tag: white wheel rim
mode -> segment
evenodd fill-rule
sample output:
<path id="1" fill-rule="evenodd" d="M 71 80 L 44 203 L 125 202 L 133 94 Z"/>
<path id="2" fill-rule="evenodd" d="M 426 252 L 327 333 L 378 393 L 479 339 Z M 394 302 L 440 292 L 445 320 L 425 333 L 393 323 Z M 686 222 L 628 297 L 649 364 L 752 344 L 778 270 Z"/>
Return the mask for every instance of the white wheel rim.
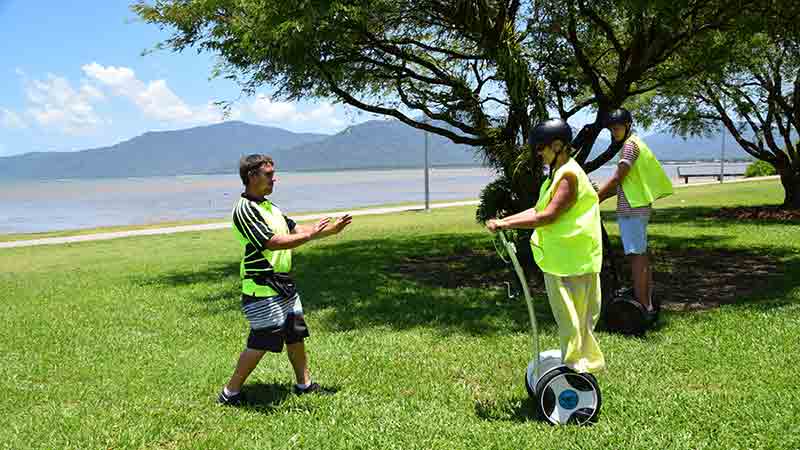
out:
<path id="1" fill-rule="evenodd" d="M 570 373 L 564 373 L 554 377 L 543 387 L 541 392 L 537 392 L 541 408 L 545 412 L 547 420 L 555 424 L 566 424 L 570 419 L 574 417 L 578 424 L 583 424 L 593 416 L 598 404 L 598 396 L 595 386 L 587 380 L 585 381 L 593 388 L 588 391 L 582 391 L 577 389 L 569 382 L 568 377 L 580 377 L 584 379 L 581 375 Z M 555 400 L 553 410 L 547 415 L 547 409 L 544 404 L 545 393 L 549 391 L 553 393 Z M 580 416 L 575 416 L 575 412 L 582 409 L 587 409 L 593 412 L 582 421 L 580 420 Z"/>

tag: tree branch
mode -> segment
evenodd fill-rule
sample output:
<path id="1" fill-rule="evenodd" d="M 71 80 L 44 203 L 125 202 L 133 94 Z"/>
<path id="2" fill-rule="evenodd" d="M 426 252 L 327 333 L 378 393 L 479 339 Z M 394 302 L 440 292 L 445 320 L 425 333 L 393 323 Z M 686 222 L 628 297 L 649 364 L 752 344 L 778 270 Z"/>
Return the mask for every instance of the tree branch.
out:
<path id="1" fill-rule="evenodd" d="M 571 7 L 569 17 L 567 39 L 573 49 L 577 60 L 584 73 L 589 77 L 589 81 L 597 99 L 606 97 L 600 84 L 600 80 L 589 61 L 584 52 L 581 44 L 578 39 L 577 35 L 576 22 L 573 9 Z"/>
<path id="2" fill-rule="evenodd" d="M 584 13 L 587 17 L 598 25 L 611 43 L 616 51 L 618 55 L 622 56 L 624 52 L 624 49 L 609 23 L 605 21 L 590 7 L 586 6 L 583 0 L 578 0 L 577 2 L 579 10 Z"/>
<path id="3" fill-rule="evenodd" d="M 721 117 L 723 123 L 734 138 L 745 151 L 758 159 L 770 162 L 774 160 L 773 156 L 763 150 L 761 146 L 757 146 L 744 138 L 723 106 L 719 99 L 715 94 L 712 86 L 708 83 L 704 83 L 704 88 L 709 97 L 702 97 L 707 99 L 709 106 L 713 107 Z M 752 127 L 752 120 L 748 119 L 751 124 Z M 757 136 L 758 130 L 754 130 Z"/>
<path id="4" fill-rule="evenodd" d="M 579 103 L 578 103 L 569 110 L 565 111 L 565 114 L 561 118 L 567 119 L 571 117 L 578 112 L 587 107 L 595 103 L 596 101 L 596 97 L 592 97 Z"/>
<path id="5" fill-rule="evenodd" d="M 612 141 L 606 150 L 595 158 L 593 161 L 583 164 L 585 172 L 589 173 L 601 167 L 612 159 L 620 150 L 624 144 L 624 141 L 616 142 L 612 140 Z"/>
<path id="6" fill-rule="evenodd" d="M 433 53 L 440 53 L 449 56 L 453 59 L 466 60 L 488 60 L 489 58 L 484 55 L 473 55 L 433 46 L 410 38 L 403 38 L 405 39 L 391 40 L 387 41 L 387 42 L 398 45 L 413 45 Z"/>
<path id="7" fill-rule="evenodd" d="M 410 99 L 403 88 L 401 80 L 397 80 L 395 87 L 403 103 L 410 108 L 420 110 L 431 119 L 443 121 L 469 134 L 475 135 L 479 135 L 479 130 L 476 128 L 454 120 L 449 114 L 436 113 L 431 110 L 423 103 L 417 102 Z"/>
<path id="8" fill-rule="evenodd" d="M 329 89 L 344 102 L 363 110 L 377 114 L 394 117 L 404 123 L 413 127 L 431 132 L 448 138 L 453 142 L 457 144 L 465 144 L 475 146 L 481 146 L 491 144 L 491 139 L 484 137 L 473 138 L 461 135 L 447 129 L 435 126 L 427 122 L 419 122 L 414 120 L 397 110 L 380 106 L 365 103 L 357 99 L 337 85 L 327 72 L 321 67 L 319 67 L 320 71 L 324 78 Z"/>

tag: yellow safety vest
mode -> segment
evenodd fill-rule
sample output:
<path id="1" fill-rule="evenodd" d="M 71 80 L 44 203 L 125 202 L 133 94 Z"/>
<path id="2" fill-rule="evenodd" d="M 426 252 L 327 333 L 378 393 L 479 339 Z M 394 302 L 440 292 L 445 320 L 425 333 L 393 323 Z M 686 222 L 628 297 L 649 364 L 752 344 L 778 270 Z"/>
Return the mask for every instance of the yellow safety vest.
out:
<path id="1" fill-rule="evenodd" d="M 256 205 L 271 231 L 276 235 L 288 235 L 290 232 L 282 211 L 268 200 L 264 201 Z M 262 254 L 272 267 L 274 271 L 278 273 L 286 273 L 290 272 L 292 265 L 292 251 L 288 248 L 283 250 L 264 250 Z M 247 255 L 243 255 L 240 265 L 240 275 L 242 279 L 242 292 L 252 296 L 263 297 L 269 297 L 277 295 L 276 291 L 268 286 L 261 285 L 251 278 L 245 278 L 245 267 L 244 262 Z M 243 236 L 239 232 L 234 224 L 233 229 L 244 250 L 249 241 Z"/>
<path id="2" fill-rule="evenodd" d="M 552 223 L 536 228 L 531 238 L 531 242 L 534 259 L 543 272 L 561 276 L 569 276 L 600 272 L 602 263 L 602 241 L 600 215 L 598 196 L 588 177 L 578 163 L 571 159 L 558 169 L 551 179 L 546 180 L 541 187 L 538 201 L 535 207 L 536 211 L 543 211 L 550 202 L 559 183 L 568 172 L 576 176 L 578 182 L 576 202 Z"/>
<path id="3" fill-rule="evenodd" d="M 650 205 L 656 200 L 671 195 L 673 191 L 672 181 L 668 178 L 662 167 L 648 146 L 637 135 L 631 135 L 626 142 L 633 141 L 639 147 L 639 155 L 622 182 L 622 188 L 630 206 L 635 208 Z"/>

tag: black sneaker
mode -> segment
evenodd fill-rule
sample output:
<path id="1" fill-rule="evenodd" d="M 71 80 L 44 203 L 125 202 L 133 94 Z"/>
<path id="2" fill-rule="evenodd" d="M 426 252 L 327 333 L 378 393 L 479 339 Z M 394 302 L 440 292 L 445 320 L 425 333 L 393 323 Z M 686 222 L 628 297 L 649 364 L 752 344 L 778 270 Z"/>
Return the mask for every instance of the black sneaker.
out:
<path id="1" fill-rule="evenodd" d="M 223 389 L 220 393 L 217 399 L 217 403 L 221 405 L 228 406 L 241 406 L 245 402 L 245 398 L 242 392 L 237 393 L 232 395 L 227 395 Z"/>
<path id="2" fill-rule="evenodd" d="M 327 391 L 323 388 L 316 382 L 312 382 L 307 388 L 303 389 L 300 388 L 296 385 L 294 385 L 294 393 L 297 395 L 311 394 L 330 395 L 332 392 Z"/>

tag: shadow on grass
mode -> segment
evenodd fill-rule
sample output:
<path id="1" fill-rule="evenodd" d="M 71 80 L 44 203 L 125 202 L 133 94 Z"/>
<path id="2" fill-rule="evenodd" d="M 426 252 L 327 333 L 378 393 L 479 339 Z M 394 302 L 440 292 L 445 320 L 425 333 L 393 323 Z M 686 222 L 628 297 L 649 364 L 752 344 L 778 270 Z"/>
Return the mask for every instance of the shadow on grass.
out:
<path id="1" fill-rule="evenodd" d="M 298 255 L 298 281 L 312 309 L 326 309 L 325 320 L 329 328 L 341 330 L 359 329 L 365 326 L 388 326 L 399 330 L 423 326 L 434 328 L 446 335 L 452 332 L 465 332 L 478 335 L 526 331 L 530 328 L 525 302 L 522 296 L 509 300 L 504 282 L 513 280 L 514 274 L 495 254 L 491 238 L 486 234 L 440 234 L 432 236 L 417 236 L 405 239 L 351 241 L 329 247 L 325 252 L 309 252 Z M 554 327 L 548 311 L 545 307 L 540 316 L 544 329 Z M 546 306 L 545 296 L 537 296 L 536 301 Z"/>
<path id="2" fill-rule="evenodd" d="M 723 213 L 727 209 L 717 206 L 681 206 L 677 207 L 656 208 L 650 219 L 651 224 L 689 224 L 695 227 L 719 227 L 728 224 L 771 225 L 784 225 L 796 223 L 789 219 L 783 220 L 779 219 L 757 218 L 740 219 Z M 611 211 L 603 211 L 601 214 L 603 221 L 607 223 L 616 222 L 616 214 Z M 777 205 L 766 205 L 762 208 L 774 209 Z"/>
<path id="3" fill-rule="evenodd" d="M 246 402 L 242 407 L 243 409 L 254 410 L 266 414 L 274 413 L 278 408 L 289 396 L 293 395 L 290 387 L 285 384 L 275 383 L 266 383 L 257 382 L 253 383 L 249 383 L 242 387 L 242 391 L 246 398 Z"/>
<path id="4" fill-rule="evenodd" d="M 531 397 L 527 396 L 522 399 L 511 399 L 506 402 L 499 403 L 494 401 L 477 401 L 475 404 L 475 412 L 477 417 L 483 420 L 490 421 L 508 421 L 521 423 L 528 422 L 539 422 L 546 425 L 546 422 L 540 419 L 536 412 L 536 403 Z"/>
<path id="5" fill-rule="evenodd" d="M 324 312 L 315 319 L 331 331 L 386 327 L 408 329 L 421 326 L 439 330 L 444 335 L 464 332 L 479 335 L 524 332 L 530 330 L 524 298 L 507 299 L 503 282 L 514 280 L 512 270 L 495 255 L 491 237 L 484 233 L 448 233 L 442 234 L 333 242 L 301 250 L 295 253 L 293 270 L 306 311 Z M 800 275 L 800 259 L 788 249 L 760 248 L 729 250 L 725 248 L 727 237 L 700 234 L 689 238 L 651 235 L 656 291 L 664 297 L 668 316 L 674 311 L 702 309 L 681 306 L 694 303 L 708 305 L 750 303 L 781 304 L 770 300 L 787 297 Z M 140 281 L 145 284 L 185 287 L 194 283 L 204 283 L 209 287 L 189 300 L 207 304 L 209 315 L 239 308 L 238 260 L 223 264 L 209 266 L 199 271 L 162 273 L 156 278 Z M 545 294 L 534 285 L 534 299 L 542 333 L 553 332 L 555 328 Z M 620 247 L 616 237 L 612 245 Z"/>
<path id="6" fill-rule="evenodd" d="M 256 382 L 243 385 L 242 391 L 246 397 L 246 403 L 241 406 L 241 408 L 254 411 L 268 415 L 275 413 L 288 398 L 295 395 L 289 385 L 280 383 L 266 383 Z M 333 395 L 339 391 L 339 388 L 326 385 L 323 389 L 324 394 L 306 394 L 302 398 L 309 396 L 324 396 Z M 309 406 L 305 404 L 294 404 L 292 408 L 308 410 Z"/>
<path id="7" fill-rule="evenodd" d="M 318 320 L 331 330 L 348 330 L 374 326 L 387 326 L 398 329 L 406 329 L 422 326 L 436 328 L 444 334 L 465 332 L 477 334 L 494 334 L 500 332 L 526 332 L 529 328 L 527 308 L 522 296 L 509 300 L 504 282 L 513 280 L 513 270 L 496 257 L 491 239 L 487 234 L 444 234 L 403 238 L 348 241 L 305 249 L 294 253 L 293 271 L 305 309 L 309 311 L 326 311 Z M 232 261 L 189 272 L 174 271 L 135 281 L 141 285 L 185 288 L 197 283 L 204 283 L 207 288 L 191 295 L 190 300 L 208 305 L 209 315 L 239 309 L 239 261 Z M 554 329 L 545 295 L 536 295 L 537 310 L 543 331 Z M 433 258 L 443 263 L 432 272 L 425 258 Z"/>
<path id="8" fill-rule="evenodd" d="M 790 249 L 751 247 L 747 249 L 724 248 L 725 241 L 729 239 L 716 236 L 697 236 L 685 239 L 655 234 L 651 239 L 655 244 L 651 256 L 654 278 L 654 295 L 659 295 L 664 308 L 670 311 L 684 312 L 709 309 L 725 304 L 760 303 L 769 301 L 772 305 L 775 298 L 783 298 L 788 302 L 788 295 L 800 277 L 800 257 Z M 624 272 L 630 273 L 626 266 Z"/>

